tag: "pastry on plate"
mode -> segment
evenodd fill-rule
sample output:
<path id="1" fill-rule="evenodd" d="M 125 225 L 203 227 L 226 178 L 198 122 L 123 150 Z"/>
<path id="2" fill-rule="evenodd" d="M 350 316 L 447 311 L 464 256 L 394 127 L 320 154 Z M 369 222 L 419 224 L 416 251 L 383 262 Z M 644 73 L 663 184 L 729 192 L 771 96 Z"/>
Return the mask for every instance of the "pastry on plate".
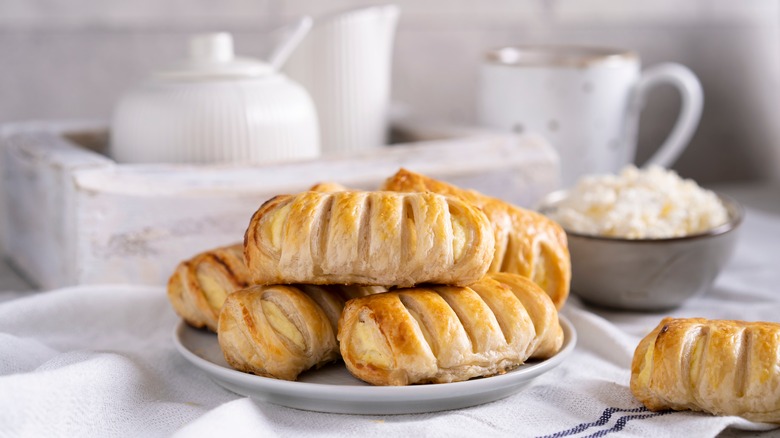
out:
<path id="1" fill-rule="evenodd" d="M 752 421 L 780 423 L 780 323 L 712 320 L 698 318 L 682 319 L 664 318 L 658 326 L 639 343 L 633 357 L 630 386 L 634 396 L 649 409 L 654 411 L 667 409 L 703 411 L 717 415 L 737 415 Z"/>
<path id="2" fill-rule="evenodd" d="M 250 278 L 244 259 L 242 243 L 203 252 L 179 264 L 169 280 L 167 287 L 168 297 L 176 313 L 190 325 L 199 328 L 204 326 L 211 330 L 216 331 L 219 312 L 228 294 L 245 287 L 249 284 Z"/>
<path id="3" fill-rule="evenodd" d="M 340 358 L 336 339 L 337 323 L 345 302 L 351 298 L 384 291 L 386 289 L 374 287 L 295 285 L 273 285 L 269 286 L 253 286 L 233 293 L 226 300 L 219 318 L 218 341 L 228 364 L 238 370 L 263 376 L 294 381 L 301 372 Z"/>
<path id="4" fill-rule="evenodd" d="M 167 290 L 169 299 L 176 313 L 190 325 L 198 328 L 205 327 L 216 332 L 218 318 L 223 302 L 228 294 L 248 286 L 251 282 L 244 258 L 244 247 L 242 243 L 214 249 L 200 253 L 193 257 L 180 263 L 169 280 Z M 318 183 L 308 190 L 326 192 L 346 190 L 344 186 L 331 182 Z"/>
<path id="5" fill-rule="evenodd" d="M 431 193 L 410 193 L 347 191 L 328 193 L 310 192 L 294 195 L 279 195 L 264 203 L 253 216 L 245 235 L 245 256 L 254 284 L 351 284 L 407 287 L 426 282 L 443 284 L 466 285 L 477 281 L 486 273 L 492 259 L 493 233 L 485 214 L 473 205 L 455 198 Z"/>
<path id="6" fill-rule="evenodd" d="M 517 297 L 530 316 L 535 330 L 535 338 L 530 346 L 528 355 L 530 359 L 546 359 L 552 357 L 560 350 L 563 340 L 563 331 L 559 321 L 557 309 L 549 296 L 536 284 L 529 279 L 518 274 L 504 273 L 489 273 L 483 281 L 470 285 L 474 289 L 484 291 L 483 297 L 490 293 L 486 289 L 494 287 L 493 281 L 497 282 L 506 287 Z"/>
<path id="7" fill-rule="evenodd" d="M 562 346 L 563 334 L 554 305 L 547 294 L 534 283 L 513 274 L 505 274 L 495 279 L 488 276 L 467 287 L 433 285 L 408 289 L 401 289 L 351 300 L 347 303 L 339 321 L 340 351 L 349 371 L 356 377 L 374 385 L 400 385 L 462 381 L 475 377 L 499 374 L 519 366 L 531 357 L 545 358 L 554 355 Z"/>
<path id="8" fill-rule="evenodd" d="M 509 204 L 499 199 L 490 197 L 473 190 L 467 190 L 406 170 L 402 169 L 383 183 L 382 190 L 405 192 L 423 192 L 427 191 L 455 197 L 475 205 L 484 211 L 491 223 L 494 233 L 494 254 L 489 272 L 506 272 L 519 274 L 531 279 L 542 287 L 550 296 L 559 310 L 568 298 L 571 275 L 571 267 L 566 235 L 564 231 L 557 223 L 538 213 Z"/>
<path id="9" fill-rule="evenodd" d="M 325 182 L 317 183 L 308 190 L 310 191 L 314 191 L 327 193 L 328 192 L 335 192 L 346 191 L 350 190 L 345 186 L 339 183 L 333 182 L 329 182 Z"/>

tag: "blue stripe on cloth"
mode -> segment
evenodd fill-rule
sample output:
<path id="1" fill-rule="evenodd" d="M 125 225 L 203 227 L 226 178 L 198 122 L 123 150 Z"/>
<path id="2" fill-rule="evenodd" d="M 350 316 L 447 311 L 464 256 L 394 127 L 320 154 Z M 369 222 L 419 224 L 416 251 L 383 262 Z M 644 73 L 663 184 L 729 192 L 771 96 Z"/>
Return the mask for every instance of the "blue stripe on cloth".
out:
<path id="1" fill-rule="evenodd" d="M 620 418 L 612 428 L 599 431 L 586 437 L 587 438 L 597 438 L 602 437 L 608 434 L 613 432 L 617 432 L 621 431 L 630 420 L 637 419 L 642 419 L 655 417 L 664 415 L 674 412 L 670 410 L 665 411 L 655 412 L 647 414 L 626 416 Z"/>
<path id="2" fill-rule="evenodd" d="M 626 409 L 611 407 L 604 410 L 598 420 L 593 422 L 580 424 L 572 428 L 552 434 L 538 437 L 539 438 L 560 438 L 577 434 L 582 432 L 592 427 L 603 426 L 609 422 L 613 414 L 617 412 L 624 413 L 629 413 L 650 412 L 643 406 L 638 408 Z M 628 421 L 632 419 L 639 419 L 652 417 L 669 413 L 673 411 L 665 411 L 639 415 L 621 417 L 612 428 L 603 430 L 589 436 L 588 438 L 594 437 L 601 437 L 609 433 L 619 431 L 623 429 Z"/>

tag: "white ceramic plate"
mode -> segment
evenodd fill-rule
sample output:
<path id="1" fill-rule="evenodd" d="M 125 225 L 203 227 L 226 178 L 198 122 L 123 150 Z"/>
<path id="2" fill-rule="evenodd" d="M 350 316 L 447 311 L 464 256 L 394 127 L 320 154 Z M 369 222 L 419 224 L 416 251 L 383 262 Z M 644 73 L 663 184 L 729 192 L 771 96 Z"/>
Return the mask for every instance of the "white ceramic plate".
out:
<path id="1" fill-rule="evenodd" d="M 429 412 L 461 408 L 480 404 L 504 398 L 521 390 L 535 378 L 559 365 L 574 349 L 576 342 L 576 333 L 570 322 L 561 315 L 561 323 L 564 333 L 564 341 L 561 350 L 552 358 L 542 361 L 531 361 L 506 374 L 460 382 L 396 387 L 385 387 L 371 386 L 351 376 L 341 362 L 301 374 L 298 381 L 287 381 L 253 375 L 233 370 L 225 361 L 215 334 L 204 330 L 194 329 L 181 322 L 174 330 L 174 342 L 180 353 L 189 361 L 206 372 L 216 383 L 235 393 L 280 405 L 306 410 L 337 413 L 364 414 L 396 414 Z"/>

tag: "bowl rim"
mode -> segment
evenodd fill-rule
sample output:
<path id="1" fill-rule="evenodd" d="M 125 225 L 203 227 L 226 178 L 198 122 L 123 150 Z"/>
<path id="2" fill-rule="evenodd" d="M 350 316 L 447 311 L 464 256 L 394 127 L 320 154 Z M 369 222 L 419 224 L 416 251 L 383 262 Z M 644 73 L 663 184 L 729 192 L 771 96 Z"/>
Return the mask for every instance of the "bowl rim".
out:
<path id="1" fill-rule="evenodd" d="M 700 233 L 693 234 L 682 236 L 658 238 L 630 238 L 610 236 L 604 236 L 582 233 L 571 231 L 559 224 L 564 230 L 568 236 L 575 237 L 580 239 L 609 242 L 619 242 L 643 244 L 669 243 L 703 239 L 726 234 L 737 229 L 744 219 L 745 214 L 744 207 L 732 197 L 712 190 L 709 190 L 715 193 L 724 205 L 727 210 L 729 220 L 725 223 Z M 569 190 L 563 189 L 552 192 L 545 196 L 542 201 L 536 209 L 539 213 L 543 214 L 553 208 L 568 195 Z"/>

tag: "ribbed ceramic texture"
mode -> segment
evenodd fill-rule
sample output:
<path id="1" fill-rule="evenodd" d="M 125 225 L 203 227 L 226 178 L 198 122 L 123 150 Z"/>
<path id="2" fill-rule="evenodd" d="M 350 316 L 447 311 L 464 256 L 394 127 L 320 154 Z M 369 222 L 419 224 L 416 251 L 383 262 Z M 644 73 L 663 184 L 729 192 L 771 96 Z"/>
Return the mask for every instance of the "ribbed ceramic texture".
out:
<path id="1" fill-rule="evenodd" d="M 115 110 L 112 128 L 111 154 L 119 163 L 264 163 L 313 158 L 319 155 L 318 121 L 311 99 L 302 87 L 280 76 L 268 78 L 162 83 L 150 82 L 123 97 Z"/>
<path id="2" fill-rule="evenodd" d="M 289 60 L 285 71 L 308 90 L 317 108 L 321 130 L 322 150 L 324 154 L 345 153 L 378 147 L 386 144 L 387 136 L 393 42 L 399 11 L 396 6 L 388 5 L 354 10 L 317 20 L 311 32 Z"/>

